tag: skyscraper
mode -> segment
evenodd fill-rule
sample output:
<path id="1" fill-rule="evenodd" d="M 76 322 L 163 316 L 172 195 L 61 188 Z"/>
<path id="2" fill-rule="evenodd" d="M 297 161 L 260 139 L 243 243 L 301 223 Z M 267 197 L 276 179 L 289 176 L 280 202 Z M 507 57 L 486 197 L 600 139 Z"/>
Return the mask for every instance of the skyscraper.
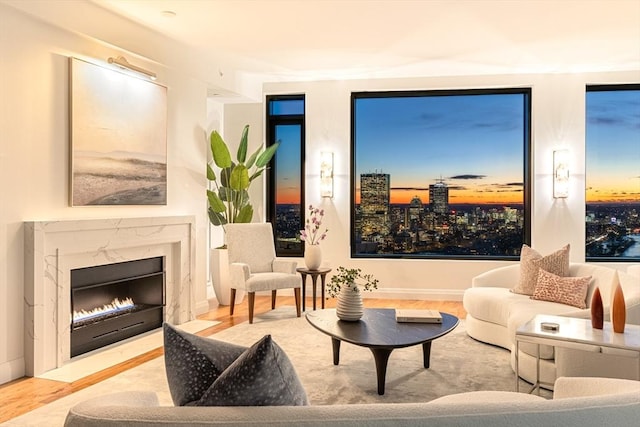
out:
<path id="1" fill-rule="evenodd" d="M 440 214 L 446 214 L 448 211 L 448 188 L 443 179 L 438 179 L 436 183 L 429 185 L 429 201 L 432 212 Z"/>
<path id="2" fill-rule="evenodd" d="M 362 227 L 361 234 L 363 239 L 375 234 L 386 236 L 389 232 L 390 185 L 390 174 L 371 173 L 360 175 L 360 208 L 362 216 Z"/>

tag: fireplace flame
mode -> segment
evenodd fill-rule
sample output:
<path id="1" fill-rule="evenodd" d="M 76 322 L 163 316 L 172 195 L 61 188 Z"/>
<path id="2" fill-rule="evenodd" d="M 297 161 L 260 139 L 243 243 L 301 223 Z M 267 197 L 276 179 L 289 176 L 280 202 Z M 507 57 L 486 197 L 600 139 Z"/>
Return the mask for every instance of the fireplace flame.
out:
<path id="1" fill-rule="evenodd" d="M 89 311 L 83 310 L 73 312 L 73 322 L 77 322 L 105 315 L 111 313 L 130 308 L 136 306 L 131 298 L 126 298 L 122 300 L 118 298 L 114 298 L 110 304 L 106 304 L 101 307 L 95 308 Z"/>

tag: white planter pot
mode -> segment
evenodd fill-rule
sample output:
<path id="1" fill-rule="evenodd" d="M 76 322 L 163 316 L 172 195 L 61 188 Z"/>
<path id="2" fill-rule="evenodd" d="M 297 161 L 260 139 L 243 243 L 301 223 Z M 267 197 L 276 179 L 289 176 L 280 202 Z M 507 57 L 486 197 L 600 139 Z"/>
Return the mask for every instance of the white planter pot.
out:
<path id="1" fill-rule="evenodd" d="M 363 316 L 364 312 L 362 294 L 361 290 L 356 291 L 351 287 L 357 285 L 351 285 L 349 286 L 344 286 L 340 289 L 340 293 L 338 295 L 336 310 L 337 317 L 341 320 L 346 321 L 358 321 Z"/>
<path id="2" fill-rule="evenodd" d="M 218 303 L 223 306 L 230 305 L 230 286 L 231 282 L 229 274 L 229 268 L 228 253 L 227 249 L 214 248 L 210 252 L 210 268 L 212 285 Z M 238 289 L 236 292 L 236 298 L 235 303 L 238 304 L 242 302 L 246 291 Z"/>

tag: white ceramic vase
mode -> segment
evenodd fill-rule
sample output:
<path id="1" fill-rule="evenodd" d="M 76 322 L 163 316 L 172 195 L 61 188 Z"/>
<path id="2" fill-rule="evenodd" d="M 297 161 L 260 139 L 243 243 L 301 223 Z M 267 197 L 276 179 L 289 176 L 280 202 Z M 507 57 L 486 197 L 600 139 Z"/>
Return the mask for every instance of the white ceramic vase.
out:
<path id="1" fill-rule="evenodd" d="M 349 284 L 351 285 L 341 287 L 338 297 L 336 309 L 337 316 L 340 320 L 347 321 L 358 321 L 363 315 L 364 311 L 362 293 L 359 289 L 355 291 L 353 288 L 356 284 Z"/>
<path id="2" fill-rule="evenodd" d="M 307 244 L 305 247 L 304 259 L 306 268 L 310 270 L 318 270 L 321 264 L 322 258 L 322 253 L 319 245 L 315 245 Z"/>

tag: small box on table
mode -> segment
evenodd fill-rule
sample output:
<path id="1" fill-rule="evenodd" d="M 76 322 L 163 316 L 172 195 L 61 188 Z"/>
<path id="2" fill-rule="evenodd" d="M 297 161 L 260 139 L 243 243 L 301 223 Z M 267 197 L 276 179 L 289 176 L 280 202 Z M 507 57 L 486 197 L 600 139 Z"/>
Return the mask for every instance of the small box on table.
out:
<path id="1" fill-rule="evenodd" d="M 423 309 L 396 309 L 396 322 L 423 323 L 442 323 L 442 316 L 439 311 L 435 310 Z"/>

